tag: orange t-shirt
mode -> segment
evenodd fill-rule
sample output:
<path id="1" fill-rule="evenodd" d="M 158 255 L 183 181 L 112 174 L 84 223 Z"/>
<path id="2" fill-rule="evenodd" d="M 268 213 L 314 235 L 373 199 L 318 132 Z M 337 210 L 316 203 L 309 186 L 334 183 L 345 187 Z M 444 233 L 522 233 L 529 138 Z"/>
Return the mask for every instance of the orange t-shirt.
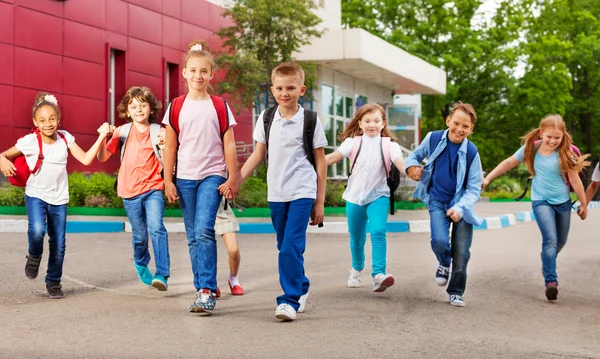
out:
<path id="1" fill-rule="evenodd" d="M 149 126 L 146 131 L 142 133 L 138 131 L 135 125 L 132 125 L 126 142 L 125 152 L 123 157 L 118 175 L 118 183 L 117 194 L 122 198 L 128 199 L 134 197 L 152 190 L 163 190 L 164 186 L 163 178 L 161 176 L 162 167 L 153 150 L 150 135 Z M 119 134 L 121 127 L 115 130 L 111 139 L 107 144 L 106 149 L 112 154 L 117 154 L 120 158 Z"/>

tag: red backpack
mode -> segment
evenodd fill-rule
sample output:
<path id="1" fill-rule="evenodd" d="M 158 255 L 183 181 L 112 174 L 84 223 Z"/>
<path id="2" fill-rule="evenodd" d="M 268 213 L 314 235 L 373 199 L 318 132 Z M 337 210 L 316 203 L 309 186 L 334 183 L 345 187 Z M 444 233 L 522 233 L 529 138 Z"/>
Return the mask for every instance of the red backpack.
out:
<path id="1" fill-rule="evenodd" d="M 16 168 L 16 172 L 15 175 L 8 177 L 8 181 L 13 185 L 19 187 L 25 187 L 29 177 L 32 173 L 37 173 L 42 163 L 44 158 L 43 153 L 42 141 L 41 136 L 38 129 L 34 129 L 33 133 L 37 134 L 36 135 L 39 147 L 39 153 L 38 158 L 33 170 L 30 169 L 26 161 L 26 157 L 22 154 L 16 157 L 11 160 L 14 164 Z M 68 144 L 66 139 L 64 135 L 57 131 L 57 135 L 64 141 L 68 151 Z"/>
<path id="2" fill-rule="evenodd" d="M 223 140 L 223 137 L 229 127 L 229 113 L 227 109 L 227 105 L 225 99 L 217 96 L 209 95 L 212 101 L 218 117 L 221 136 L 221 140 Z M 186 95 L 182 95 L 173 99 L 170 106 L 169 121 L 171 126 L 175 131 L 177 135 L 177 140 L 179 144 L 179 135 L 180 131 L 179 126 L 179 117 Z"/>

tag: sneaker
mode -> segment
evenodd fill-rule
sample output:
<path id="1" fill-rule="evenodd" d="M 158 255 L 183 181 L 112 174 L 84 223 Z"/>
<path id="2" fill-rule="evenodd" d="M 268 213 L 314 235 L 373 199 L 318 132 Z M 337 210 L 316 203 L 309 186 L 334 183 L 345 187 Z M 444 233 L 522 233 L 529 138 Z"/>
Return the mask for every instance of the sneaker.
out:
<path id="1" fill-rule="evenodd" d="M 552 301 L 557 300 L 558 290 L 558 283 L 556 282 L 549 282 L 546 286 L 546 287 L 545 293 L 547 300 Z"/>
<path id="2" fill-rule="evenodd" d="M 286 303 L 283 303 L 279 305 L 278 306 L 275 313 L 275 317 L 284 321 L 294 321 L 296 318 L 296 312 L 292 306 Z"/>
<path id="3" fill-rule="evenodd" d="M 47 283 L 46 286 L 48 292 L 50 297 L 50 299 L 60 299 L 64 298 L 64 292 L 62 291 L 62 287 L 60 283 L 53 282 L 55 283 Z"/>
<path id="4" fill-rule="evenodd" d="M 168 279 L 161 275 L 156 274 L 153 278 L 151 282 L 152 287 L 156 288 L 160 291 L 167 291 L 168 289 Z"/>
<path id="5" fill-rule="evenodd" d="M 297 313 L 303 313 L 305 310 L 306 303 L 309 295 L 309 292 L 305 293 L 307 294 L 302 295 L 299 299 L 299 305 L 300 305 L 298 310 Z"/>
<path id="6" fill-rule="evenodd" d="M 153 276 L 148 266 L 140 266 L 134 263 L 135 268 L 139 278 L 142 283 L 148 286 L 152 285 Z"/>
<path id="7" fill-rule="evenodd" d="M 221 292 L 219 287 L 217 287 L 217 292 L 216 290 L 215 296 L 216 298 L 220 298 L 221 296 Z"/>
<path id="8" fill-rule="evenodd" d="M 351 267 L 350 271 L 350 275 L 348 279 L 348 287 L 353 288 L 357 288 L 361 286 L 361 279 L 362 271 L 358 271 Z"/>
<path id="9" fill-rule="evenodd" d="M 379 273 L 380 274 L 376 274 L 373 278 L 373 292 L 383 292 L 389 287 L 393 286 L 395 282 L 394 278 L 391 274 L 387 274 Z"/>
<path id="10" fill-rule="evenodd" d="M 216 304 L 215 293 L 214 293 L 207 289 L 203 289 L 198 291 L 196 295 L 196 299 L 189 307 L 189 312 L 212 312 L 214 309 Z"/>
<path id="11" fill-rule="evenodd" d="M 25 267 L 25 272 L 26 276 L 30 279 L 34 279 L 38 276 L 41 257 L 35 257 L 28 255 L 26 256 L 27 260 Z"/>
<path id="12" fill-rule="evenodd" d="M 436 270 L 435 277 L 436 281 L 439 286 L 444 286 L 447 284 L 449 276 L 449 271 L 450 271 L 449 267 L 441 266 L 443 265 L 438 265 L 437 269 Z"/>
<path id="13" fill-rule="evenodd" d="M 244 291 L 241 285 L 238 284 L 238 285 L 231 286 L 231 284 L 229 280 L 228 281 L 228 282 L 230 289 L 232 295 L 243 295 L 244 293 Z"/>
<path id="14" fill-rule="evenodd" d="M 449 297 L 449 301 L 450 305 L 458 307 L 464 307 L 465 305 L 465 303 L 461 295 L 450 295 Z"/>

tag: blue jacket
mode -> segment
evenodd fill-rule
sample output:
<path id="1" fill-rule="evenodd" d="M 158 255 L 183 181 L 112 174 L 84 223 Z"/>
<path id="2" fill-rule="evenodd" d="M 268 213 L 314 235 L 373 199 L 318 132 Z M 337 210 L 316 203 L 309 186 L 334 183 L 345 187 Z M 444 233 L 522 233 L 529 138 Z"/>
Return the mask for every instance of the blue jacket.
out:
<path id="1" fill-rule="evenodd" d="M 464 186 L 464 180 L 466 173 L 467 151 L 468 139 L 464 139 L 458 151 L 457 184 L 455 195 L 450 204 L 451 208 L 459 213 L 464 220 L 469 223 L 476 226 L 481 224 L 482 220 L 476 216 L 473 206 L 478 202 L 480 195 L 482 183 L 482 169 L 479 153 L 476 154 L 471 164 L 466 189 Z M 406 159 L 406 168 L 414 166 L 421 166 L 421 162 L 428 157 L 428 162 L 425 166 L 420 180 L 412 197 L 419 199 L 428 206 L 429 196 L 428 191 L 436 158 L 445 148 L 447 144 L 447 137 L 448 129 L 443 134 L 441 139 L 433 153 L 429 153 L 430 149 L 430 141 L 431 133 L 428 133 L 423 141 Z"/>

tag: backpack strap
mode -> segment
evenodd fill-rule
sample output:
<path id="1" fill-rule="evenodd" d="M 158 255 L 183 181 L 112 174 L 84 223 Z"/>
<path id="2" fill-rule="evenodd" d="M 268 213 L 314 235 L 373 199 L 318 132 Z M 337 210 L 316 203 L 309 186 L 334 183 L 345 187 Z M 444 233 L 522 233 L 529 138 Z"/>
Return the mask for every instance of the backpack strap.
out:
<path id="1" fill-rule="evenodd" d="M 229 116 L 229 112 L 227 108 L 227 104 L 224 98 L 212 95 L 210 95 L 214 107 L 216 111 L 219 122 L 220 133 L 221 135 L 221 140 L 223 140 L 224 135 L 230 126 Z"/>
<path id="2" fill-rule="evenodd" d="M 267 149 L 268 151 L 269 139 L 270 129 L 276 112 L 277 110 L 277 106 L 274 106 L 269 108 L 264 112 L 263 117 L 263 122 L 265 137 L 265 141 Z"/>
<path id="3" fill-rule="evenodd" d="M 158 142 L 158 135 L 160 134 L 161 126 L 155 123 L 151 123 L 149 127 L 151 143 L 154 153 L 162 166 L 162 158 L 159 151 Z M 119 130 L 119 142 L 121 150 L 120 155 L 120 159 L 122 163 L 123 160 L 128 136 L 130 135 L 132 124 L 134 123 L 130 122 L 123 125 Z"/>
<path id="4" fill-rule="evenodd" d="M 382 157 L 384 162 L 384 164 L 386 171 L 387 177 L 391 176 L 390 175 L 391 167 L 390 153 L 391 139 L 390 137 L 382 137 L 381 140 Z"/>
<path id="5" fill-rule="evenodd" d="M 348 176 L 352 175 L 351 174 L 357 158 L 360 152 L 362 144 L 362 136 L 354 136 L 353 139 L 353 146 L 350 155 L 350 166 Z"/>
<path id="6" fill-rule="evenodd" d="M 307 158 L 314 168 L 316 169 L 316 164 L 314 154 L 313 144 L 314 134 L 316 128 L 317 116 L 317 112 L 308 110 L 304 109 L 304 121 L 303 146 L 306 152 Z"/>
<path id="7" fill-rule="evenodd" d="M 469 175 L 469 171 L 475 157 L 478 152 L 477 148 L 472 142 L 467 140 L 468 141 L 467 145 L 466 164 L 466 169 L 463 188 L 464 187 L 466 190 Z"/>
<path id="8" fill-rule="evenodd" d="M 37 140 L 39 148 L 39 151 L 38 158 L 35 165 L 33 171 L 32 169 L 31 174 L 36 173 L 39 169 L 42 163 L 44 158 L 43 151 L 43 147 L 41 135 L 39 131 L 40 130 L 35 129 L 34 133 L 35 133 Z"/>
<path id="9" fill-rule="evenodd" d="M 120 160 L 122 163 L 124 155 L 127 139 L 129 135 L 132 126 L 132 122 L 131 122 L 124 124 L 119 130 L 119 143 L 121 151 L 120 156 Z"/>
<path id="10" fill-rule="evenodd" d="M 149 129 L 150 133 L 150 137 L 153 150 L 162 167 L 163 163 L 162 158 L 158 144 L 158 137 L 160 133 L 161 129 L 160 125 L 155 123 L 151 123 Z"/>
<path id="11" fill-rule="evenodd" d="M 179 124 L 179 116 L 184 102 L 187 95 L 182 95 L 173 99 L 169 107 L 170 111 L 169 116 L 169 121 L 170 125 L 175 131 L 177 135 L 177 141 L 179 145 L 179 135 L 180 131 Z"/>
<path id="12" fill-rule="evenodd" d="M 67 151 L 69 151 L 69 148 L 68 143 L 66 138 L 61 132 L 57 131 L 56 130 L 57 135 L 63 140 L 67 148 Z"/>

